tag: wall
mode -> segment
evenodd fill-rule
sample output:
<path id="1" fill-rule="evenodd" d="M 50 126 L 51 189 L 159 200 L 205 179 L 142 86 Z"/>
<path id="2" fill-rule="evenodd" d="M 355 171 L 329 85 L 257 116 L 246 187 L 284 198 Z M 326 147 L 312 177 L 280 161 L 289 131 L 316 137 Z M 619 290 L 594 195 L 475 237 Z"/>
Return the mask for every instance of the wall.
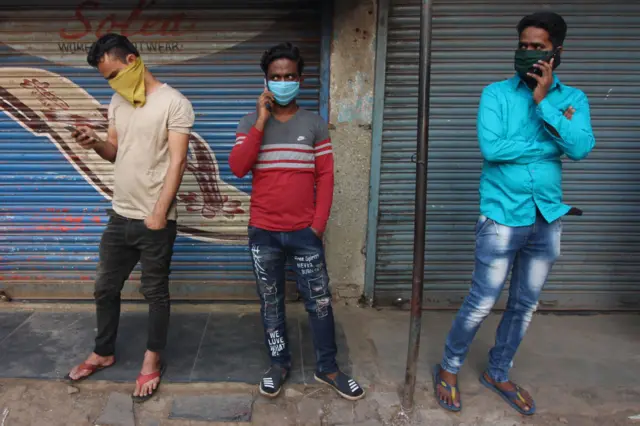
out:
<path id="1" fill-rule="evenodd" d="M 328 264 L 336 300 L 354 301 L 362 295 L 364 284 L 365 250 L 370 167 L 372 107 L 373 101 L 376 17 L 376 0 L 336 0 L 334 4 L 334 20 L 331 65 L 330 124 L 336 162 L 336 182 L 332 214 L 326 236 Z"/>

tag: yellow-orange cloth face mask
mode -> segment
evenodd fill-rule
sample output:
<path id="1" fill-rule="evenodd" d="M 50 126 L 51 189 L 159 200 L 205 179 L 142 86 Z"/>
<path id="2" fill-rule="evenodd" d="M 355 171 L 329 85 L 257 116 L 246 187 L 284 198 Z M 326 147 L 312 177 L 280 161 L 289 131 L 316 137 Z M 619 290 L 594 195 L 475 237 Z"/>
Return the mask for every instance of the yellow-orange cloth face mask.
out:
<path id="1" fill-rule="evenodd" d="M 112 88 L 115 91 L 135 107 L 143 107 L 146 101 L 144 77 L 145 66 L 141 58 L 139 56 L 136 61 L 123 70 L 118 73 L 113 79 L 109 80 L 109 84 Z"/>

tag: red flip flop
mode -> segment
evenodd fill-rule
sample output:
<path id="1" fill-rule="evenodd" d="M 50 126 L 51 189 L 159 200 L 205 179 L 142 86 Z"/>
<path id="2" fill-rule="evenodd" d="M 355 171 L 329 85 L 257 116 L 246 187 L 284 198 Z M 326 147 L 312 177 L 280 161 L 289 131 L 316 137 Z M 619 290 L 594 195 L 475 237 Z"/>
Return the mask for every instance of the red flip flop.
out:
<path id="1" fill-rule="evenodd" d="M 162 378 L 166 370 L 166 364 L 161 363 L 160 370 L 149 374 L 139 374 L 138 378 L 136 379 L 136 383 L 141 386 L 157 378 Z M 149 395 L 141 396 L 137 396 L 131 395 L 133 402 L 138 403 L 142 403 L 152 398 L 159 389 L 160 385 L 160 381 L 157 386 Z"/>
<path id="2" fill-rule="evenodd" d="M 115 361 L 111 364 L 106 366 L 91 364 L 83 362 L 78 366 L 78 371 L 89 371 L 89 374 L 86 375 L 77 379 L 70 378 L 70 372 L 63 378 L 70 383 L 78 383 L 88 378 L 97 372 L 108 368 L 114 365 Z"/>

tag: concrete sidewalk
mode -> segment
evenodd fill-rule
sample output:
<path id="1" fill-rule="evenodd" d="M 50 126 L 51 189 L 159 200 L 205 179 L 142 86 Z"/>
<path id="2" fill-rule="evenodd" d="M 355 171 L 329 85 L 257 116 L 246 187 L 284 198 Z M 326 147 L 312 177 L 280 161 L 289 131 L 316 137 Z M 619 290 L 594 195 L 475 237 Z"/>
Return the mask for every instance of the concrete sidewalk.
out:
<path id="1" fill-rule="evenodd" d="M 408 417 L 400 413 L 398 391 L 403 381 L 407 347 L 408 313 L 403 311 L 336 307 L 341 364 L 368 389 L 368 398 L 355 404 L 341 400 L 333 393 L 312 383 L 313 355 L 305 315 L 300 305 L 289 305 L 289 326 L 297 372 L 284 395 L 273 403 L 257 396 L 255 384 L 266 365 L 256 305 L 181 305 L 174 307 L 169 372 L 158 396 L 141 406 L 132 407 L 128 398 L 144 346 L 145 314 L 142 306 L 125 306 L 119 342 L 118 369 L 108 370 L 75 388 L 55 380 L 91 349 L 94 321 L 91 305 L 0 305 L 0 392 L 0 426 L 41 425 L 157 425 L 178 426 L 213 424 L 306 425 L 389 424 L 444 425 L 617 425 L 634 424 L 629 418 L 640 413 L 640 315 L 599 315 L 593 316 L 537 315 L 514 363 L 513 378 L 535 396 L 539 413 L 531 419 L 522 418 L 476 380 L 486 366 L 486 354 L 491 346 L 500 315 L 491 315 L 480 330 L 460 378 L 464 409 L 458 416 L 443 412 L 433 399 L 429 369 L 441 357 L 442 345 L 454 314 L 425 312 L 416 408 Z"/>

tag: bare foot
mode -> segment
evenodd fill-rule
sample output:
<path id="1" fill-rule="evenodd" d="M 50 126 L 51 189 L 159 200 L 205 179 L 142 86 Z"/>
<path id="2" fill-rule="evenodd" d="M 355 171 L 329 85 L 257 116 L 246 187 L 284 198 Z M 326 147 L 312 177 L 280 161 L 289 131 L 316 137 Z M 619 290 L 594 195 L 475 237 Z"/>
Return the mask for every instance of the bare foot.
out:
<path id="1" fill-rule="evenodd" d="M 89 376 L 93 373 L 98 369 L 109 367 L 115 363 L 115 357 L 113 356 L 104 357 L 100 356 L 95 353 L 91 353 L 89 357 L 81 364 L 76 366 L 70 371 L 69 376 L 73 381 L 75 381 Z M 85 364 L 97 367 L 91 369 L 83 368 Z"/>
<path id="2" fill-rule="evenodd" d="M 142 367 L 140 374 L 145 375 L 151 374 L 157 372 L 161 369 L 160 354 L 155 352 L 146 351 Z M 159 377 L 141 385 L 136 380 L 136 386 L 132 396 L 147 396 L 152 394 L 157 388 L 160 383 L 161 378 Z"/>
<path id="3" fill-rule="evenodd" d="M 518 398 L 512 401 L 520 408 L 525 411 L 530 411 L 532 406 L 534 402 L 532 396 L 525 390 L 519 387 L 519 393 L 522 399 Z M 487 373 L 484 373 L 484 377 L 486 381 L 495 386 L 502 391 L 507 392 L 515 392 L 518 390 L 513 382 L 509 381 L 500 383 L 495 382 L 494 380 L 489 377 Z"/>
<path id="4" fill-rule="evenodd" d="M 453 405 L 459 408 L 460 406 L 460 393 L 456 392 L 452 399 L 451 391 L 447 389 L 439 383 L 437 385 L 437 395 L 440 400 L 445 402 L 449 406 Z M 441 379 L 447 383 L 450 387 L 457 386 L 457 375 L 448 372 L 440 368 L 439 374 Z"/>

